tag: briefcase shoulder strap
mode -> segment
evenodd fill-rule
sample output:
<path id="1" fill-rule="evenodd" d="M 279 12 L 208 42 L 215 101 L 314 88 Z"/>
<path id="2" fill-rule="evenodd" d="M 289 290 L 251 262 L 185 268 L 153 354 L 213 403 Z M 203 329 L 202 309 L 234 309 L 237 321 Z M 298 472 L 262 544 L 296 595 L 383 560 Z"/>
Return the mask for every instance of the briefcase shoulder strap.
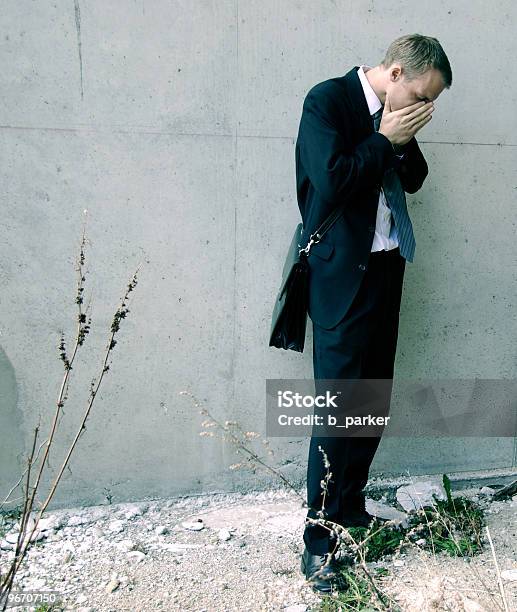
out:
<path id="1" fill-rule="evenodd" d="M 342 215 L 344 212 L 344 205 L 341 205 L 332 212 L 323 222 L 316 231 L 311 234 L 308 242 L 306 246 L 299 250 L 299 254 L 304 253 L 306 257 L 309 255 L 312 245 L 320 241 L 323 236 Z"/>

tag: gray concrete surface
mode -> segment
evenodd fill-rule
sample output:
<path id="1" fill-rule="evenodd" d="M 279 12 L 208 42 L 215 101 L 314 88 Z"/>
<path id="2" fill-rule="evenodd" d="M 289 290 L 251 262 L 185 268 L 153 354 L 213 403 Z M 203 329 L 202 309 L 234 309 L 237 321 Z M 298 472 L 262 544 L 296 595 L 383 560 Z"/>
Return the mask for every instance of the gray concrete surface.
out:
<path id="1" fill-rule="evenodd" d="M 234 472 L 227 467 L 239 459 L 221 440 L 199 437 L 201 418 L 182 390 L 190 390 L 221 419 L 237 419 L 246 430 L 265 431 L 265 378 L 308 378 L 312 373 L 310 325 L 305 354 L 291 354 L 267 347 L 270 316 L 288 240 L 298 219 L 294 170 L 294 144 L 304 95 L 312 85 L 363 62 L 376 65 L 390 41 L 403 33 L 420 32 L 440 39 L 453 65 L 453 87 L 441 95 L 431 122 L 418 136 L 431 171 L 422 191 L 407 198 L 418 240 L 415 261 L 406 270 L 396 371 L 403 377 L 515 378 L 516 301 L 515 172 L 517 165 L 514 65 L 516 5 L 508 0 L 497 3 L 497 11 L 479 1 L 437 2 L 432 8 L 410 2 L 268 1 L 177 2 L 69 2 L 39 3 L 11 0 L 3 4 L 0 47 L 2 103 L 0 125 L 3 223 L 0 228 L 1 453 L 0 495 L 16 480 L 38 417 L 48 426 L 63 372 L 58 347 L 61 328 L 70 347 L 75 327 L 75 263 L 84 209 L 88 209 L 87 299 L 92 298 L 92 329 L 74 370 L 58 443 L 49 461 L 55 472 L 86 403 L 91 378 L 98 375 L 113 313 L 138 263 L 144 262 L 111 364 L 87 427 L 54 504 L 97 503 L 206 491 L 238 490 L 271 483 L 269 475 Z M 385 439 L 374 461 L 372 472 L 423 474 L 513 468 L 517 459 L 515 439 Z M 304 482 L 308 440 L 274 439 L 275 461 L 291 479 Z"/>

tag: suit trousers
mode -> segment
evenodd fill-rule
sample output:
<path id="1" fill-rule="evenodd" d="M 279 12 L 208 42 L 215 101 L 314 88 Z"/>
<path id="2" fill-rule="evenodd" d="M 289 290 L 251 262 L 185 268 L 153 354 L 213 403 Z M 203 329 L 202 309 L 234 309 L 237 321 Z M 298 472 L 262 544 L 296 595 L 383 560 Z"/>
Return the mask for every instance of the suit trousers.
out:
<path id="1" fill-rule="evenodd" d="M 313 365 L 316 390 L 320 379 L 389 379 L 383 414 L 388 414 L 390 406 L 403 280 L 406 261 L 397 248 L 390 250 L 371 252 L 361 284 L 351 305 L 340 322 L 332 329 L 325 329 L 313 323 Z M 341 524 L 345 512 L 364 506 L 364 488 L 367 484 L 370 465 L 382 437 L 320 436 L 313 429 L 309 447 L 307 471 L 307 517 L 317 518 L 317 512 L 323 510 L 325 519 Z M 310 554 L 325 554 L 336 543 L 324 527 L 306 523 L 303 538 Z M 321 484 L 327 473 L 322 454 L 317 447 L 322 447 L 330 464 L 331 478 L 324 496 Z"/>

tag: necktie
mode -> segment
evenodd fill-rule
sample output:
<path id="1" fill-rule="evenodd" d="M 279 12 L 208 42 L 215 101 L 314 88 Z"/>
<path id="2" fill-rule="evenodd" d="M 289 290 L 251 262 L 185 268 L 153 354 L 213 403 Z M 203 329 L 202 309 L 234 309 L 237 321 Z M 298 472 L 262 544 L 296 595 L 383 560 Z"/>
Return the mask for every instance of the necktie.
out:
<path id="1" fill-rule="evenodd" d="M 397 232 L 400 253 L 406 260 L 413 261 L 415 249 L 415 240 L 411 221 L 407 209 L 405 193 L 403 189 L 397 173 L 392 167 L 384 172 L 382 187 L 389 207 L 390 207 Z M 373 115 L 374 127 L 375 131 L 378 131 L 384 107 L 382 107 Z"/>

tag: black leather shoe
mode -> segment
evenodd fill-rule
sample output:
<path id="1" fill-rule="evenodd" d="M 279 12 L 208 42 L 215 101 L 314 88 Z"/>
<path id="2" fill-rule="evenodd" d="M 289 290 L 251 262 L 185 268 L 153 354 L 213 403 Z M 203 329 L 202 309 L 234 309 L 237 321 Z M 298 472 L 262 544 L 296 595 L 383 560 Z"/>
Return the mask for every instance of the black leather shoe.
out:
<path id="1" fill-rule="evenodd" d="M 321 592 L 330 592 L 333 584 L 337 576 L 337 564 L 335 558 L 329 553 L 319 555 L 310 553 L 305 546 L 301 559 L 301 571 L 302 571 L 314 590 Z M 329 556 L 332 556 L 329 562 L 326 566 L 325 564 Z"/>

